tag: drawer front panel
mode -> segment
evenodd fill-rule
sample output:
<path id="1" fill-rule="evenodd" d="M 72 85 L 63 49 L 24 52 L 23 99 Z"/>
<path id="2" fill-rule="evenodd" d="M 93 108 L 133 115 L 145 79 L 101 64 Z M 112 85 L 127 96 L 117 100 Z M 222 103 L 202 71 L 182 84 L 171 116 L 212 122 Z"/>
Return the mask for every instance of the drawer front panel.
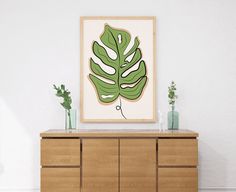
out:
<path id="1" fill-rule="evenodd" d="M 119 163 L 119 154 L 118 150 L 119 148 L 118 139 L 83 139 L 82 142 L 83 149 L 82 162 L 82 177 L 83 175 L 82 184 L 82 192 L 118 192 L 119 188 L 119 169 L 118 171 Z"/>
<path id="2" fill-rule="evenodd" d="M 41 142 L 41 165 L 44 166 L 79 166 L 80 164 L 80 139 L 42 139 Z"/>
<path id="3" fill-rule="evenodd" d="M 197 168 L 159 168 L 158 171 L 158 191 L 161 192 L 197 192 L 198 190 L 198 177 Z"/>
<path id="4" fill-rule="evenodd" d="M 156 192 L 156 139 L 120 139 L 120 192 Z"/>
<path id="5" fill-rule="evenodd" d="M 42 168 L 41 171 L 41 192 L 79 192 L 80 190 L 80 168 Z"/>
<path id="6" fill-rule="evenodd" d="M 161 166 L 197 166 L 198 160 L 198 146 L 197 139 L 159 139 L 158 142 L 158 165 Z"/>

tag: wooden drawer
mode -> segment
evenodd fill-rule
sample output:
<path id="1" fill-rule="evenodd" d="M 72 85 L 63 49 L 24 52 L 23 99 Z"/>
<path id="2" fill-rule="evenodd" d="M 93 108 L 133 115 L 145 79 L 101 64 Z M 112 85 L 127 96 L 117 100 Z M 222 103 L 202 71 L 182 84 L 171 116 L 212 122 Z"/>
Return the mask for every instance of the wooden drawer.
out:
<path id="1" fill-rule="evenodd" d="M 158 171 L 158 191 L 161 192 L 197 192 L 198 190 L 198 177 L 197 168 L 159 168 Z"/>
<path id="2" fill-rule="evenodd" d="M 42 168 L 41 171 L 41 192 L 79 192 L 80 190 L 80 168 Z"/>
<path id="3" fill-rule="evenodd" d="M 158 165 L 161 166 L 197 166 L 198 160 L 198 146 L 197 139 L 159 139 L 158 142 Z"/>
<path id="4" fill-rule="evenodd" d="M 44 166 L 79 166 L 80 164 L 80 139 L 42 139 L 41 142 L 41 165 Z"/>

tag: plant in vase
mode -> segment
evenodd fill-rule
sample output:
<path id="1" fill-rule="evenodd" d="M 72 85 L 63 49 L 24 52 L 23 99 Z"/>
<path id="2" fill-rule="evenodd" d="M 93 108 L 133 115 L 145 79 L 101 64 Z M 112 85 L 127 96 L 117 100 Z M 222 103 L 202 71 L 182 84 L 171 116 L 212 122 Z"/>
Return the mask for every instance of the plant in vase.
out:
<path id="1" fill-rule="evenodd" d="M 170 130 L 174 130 L 179 128 L 179 114 L 176 110 L 175 112 L 175 103 L 178 97 L 176 94 L 176 85 L 174 81 L 173 80 L 168 88 L 168 92 L 169 104 L 171 108 L 171 111 L 168 112 L 168 129 Z"/>
<path id="2" fill-rule="evenodd" d="M 70 94 L 70 93 L 65 87 L 65 85 L 61 84 L 63 85 L 56 87 L 58 86 L 54 85 L 53 86 L 56 91 L 56 96 L 63 98 L 63 102 L 59 104 L 61 104 L 64 107 L 66 115 L 65 124 L 66 130 L 67 128 L 69 129 L 76 128 L 76 114 L 75 110 L 71 108 L 72 100 Z"/>

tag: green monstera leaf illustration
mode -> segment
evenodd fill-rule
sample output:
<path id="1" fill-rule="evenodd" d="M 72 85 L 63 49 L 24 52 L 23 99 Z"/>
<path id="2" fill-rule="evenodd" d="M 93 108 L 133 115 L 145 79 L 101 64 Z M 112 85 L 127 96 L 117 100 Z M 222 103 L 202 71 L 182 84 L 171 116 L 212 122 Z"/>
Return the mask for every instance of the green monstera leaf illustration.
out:
<path id="1" fill-rule="evenodd" d="M 131 41 L 131 36 L 128 31 L 113 28 L 106 24 L 104 28 L 104 31 L 100 38 L 103 45 L 98 43 L 97 41 L 94 41 L 92 48 L 94 55 L 105 65 L 114 71 L 112 73 L 107 71 L 97 63 L 90 57 L 90 65 L 91 71 L 95 74 L 89 74 L 89 77 L 94 85 L 95 86 L 98 98 L 102 103 L 111 103 L 117 100 L 119 96 L 124 98 L 128 100 L 136 100 L 141 96 L 147 81 L 146 71 L 146 67 L 145 63 L 142 59 L 142 55 L 141 51 L 138 47 L 140 43 L 137 37 L 135 37 L 132 47 L 128 50 L 127 49 Z M 109 49 L 113 51 L 116 56 L 112 58 L 108 53 Z M 121 110 L 121 103 L 117 109 L 117 110 Z M 122 112 L 123 118 L 124 116 Z"/>

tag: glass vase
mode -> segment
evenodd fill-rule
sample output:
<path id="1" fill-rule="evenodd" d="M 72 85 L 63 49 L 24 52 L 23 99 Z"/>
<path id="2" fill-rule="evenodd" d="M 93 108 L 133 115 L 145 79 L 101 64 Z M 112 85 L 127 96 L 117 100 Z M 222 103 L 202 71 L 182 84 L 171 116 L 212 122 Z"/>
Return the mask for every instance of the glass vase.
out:
<path id="1" fill-rule="evenodd" d="M 76 129 L 76 109 L 71 109 L 69 110 L 65 110 L 65 129 Z"/>
<path id="2" fill-rule="evenodd" d="M 179 128 L 179 114 L 176 110 L 175 112 L 175 106 L 171 106 L 171 111 L 168 112 L 168 129 L 171 130 L 178 130 Z"/>

